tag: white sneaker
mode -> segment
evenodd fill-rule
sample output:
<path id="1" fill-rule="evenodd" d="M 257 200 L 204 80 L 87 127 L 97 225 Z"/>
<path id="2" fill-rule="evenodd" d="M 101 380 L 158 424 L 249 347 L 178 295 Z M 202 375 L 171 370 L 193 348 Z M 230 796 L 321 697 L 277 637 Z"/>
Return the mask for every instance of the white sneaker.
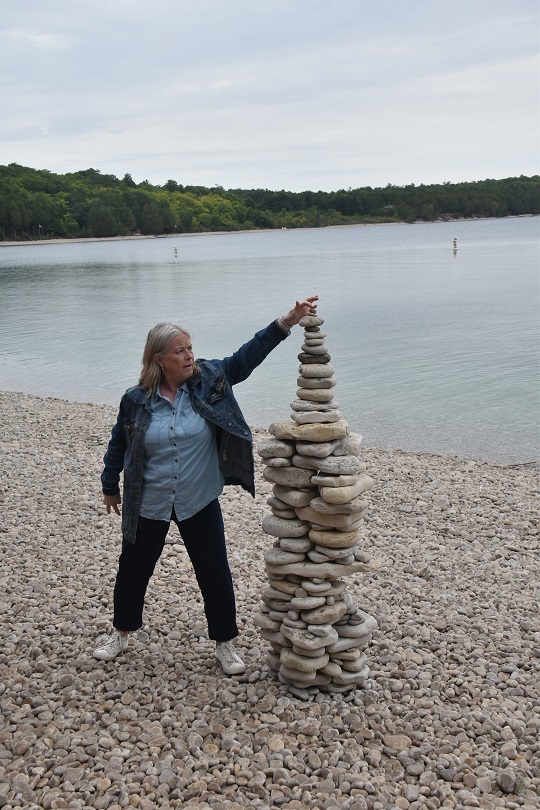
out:
<path id="1" fill-rule="evenodd" d="M 237 653 L 233 641 L 229 640 L 230 641 L 216 642 L 216 656 L 219 661 L 220 662 L 224 672 L 229 675 L 240 674 L 245 671 L 245 664 Z"/>
<path id="2" fill-rule="evenodd" d="M 109 661 L 113 660 L 116 656 L 125 651 L 128 646 L 129 640 L 129 636 L 122 636 L 118 631 L 114 631 L 105 644 L 102 645 L 94 650 L 93 656 L 100 660 Z"/>

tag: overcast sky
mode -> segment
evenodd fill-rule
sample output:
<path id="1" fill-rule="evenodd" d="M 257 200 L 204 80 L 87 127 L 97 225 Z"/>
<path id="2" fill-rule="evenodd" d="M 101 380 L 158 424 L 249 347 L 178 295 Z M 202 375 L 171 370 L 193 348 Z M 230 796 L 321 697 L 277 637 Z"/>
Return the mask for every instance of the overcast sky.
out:
<path id="1" fill-rule="evenodd" d="M 12 0 L 1 4 L 0 39 L 0 164 L 15 163 L 62 173 L 90 168 L 160 185 L 171 179 L 183 184 L 245 188 L 333 190 L 352 187 L 469 181 L 540 173 L 539 50 L 540 5 L 537 0 L 179 0 Z"/>

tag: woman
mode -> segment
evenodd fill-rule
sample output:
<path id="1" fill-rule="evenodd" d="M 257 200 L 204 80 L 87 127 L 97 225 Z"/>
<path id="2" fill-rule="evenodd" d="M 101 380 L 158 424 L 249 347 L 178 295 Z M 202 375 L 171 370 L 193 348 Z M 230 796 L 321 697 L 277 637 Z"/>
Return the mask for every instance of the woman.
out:
<path id="1" fill-rule="evenodd" d="M 128 647 L 128 633 L 141 627 L 146 588 L 162 551 L 171 520 L 176 523 L 192 563 L 203 598 L 210 639 L 216 640 L 216 656 L 226 674 L 244 673 L 245 665 L 235 650 L 233 639 L 238 635 L 234 591 L 227 558 L 223 522 L 218 499 L 224 484 L 239 484 L 254 495 L 254 469 L 251 433 L 232 392 L 232 386 L 246 379 L 274 348 L 290 334 L 290 329 L 308 313 L 316 311 L 317 295 L 297 303 L 286 315 L 269 324 L 231 356 L 221 360 L 194 360 L 189 332 L 176 324 L 160 323 L 149 332 L 143 356 L 143 367 L 138 385 L 127 390 L 121 401 L 119 412 L 104 459 L 104 469 L 101 477 L 106 509 L 120 514 L 120 475 L 123 469 L 122 548 L 114 591 L 114 630 L 108 641 L 94 651 L 95 658 L 111 661 Z"/>

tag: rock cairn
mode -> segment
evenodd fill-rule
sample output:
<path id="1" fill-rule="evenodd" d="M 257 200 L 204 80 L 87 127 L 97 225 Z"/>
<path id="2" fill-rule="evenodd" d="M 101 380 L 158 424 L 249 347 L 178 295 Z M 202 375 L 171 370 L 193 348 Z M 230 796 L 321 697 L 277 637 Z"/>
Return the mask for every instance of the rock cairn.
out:
<path id="1" fill-rule="evenodd" d="M 267 662 L 294 695 L 306 699 L 319 691 L 342 692 L 365 684 L 369 671 L 364 649 L 369 643 L 377 621 L 356 606 L 342 578 L 346 575 L 375 569 L 367 554 L 359 545 L 361 521 L 368 504 L 365 495 L 374 485 L 358 455 L 362 436 L 351 432 L 332 396 L 335 383 L 334 370 L 325 342 L 326 333 L 320 330 L 325 319 L 312 313 L 299 322 L 305 329 L 300 359 L 297 397 L 291 404 L 292 420 L 272 423 L 268 429 L 272 437 L 259 443 L 258 452 L 265 465 L 263 476 L 273 487 L 273 495 L 266 500 L 272 512 L 263 519 L 262 530 L 276 539 L 264 555 L 269 584 L 262 592 L 261 613 L 255 618 L 261 634 L 272 646 Z"/>

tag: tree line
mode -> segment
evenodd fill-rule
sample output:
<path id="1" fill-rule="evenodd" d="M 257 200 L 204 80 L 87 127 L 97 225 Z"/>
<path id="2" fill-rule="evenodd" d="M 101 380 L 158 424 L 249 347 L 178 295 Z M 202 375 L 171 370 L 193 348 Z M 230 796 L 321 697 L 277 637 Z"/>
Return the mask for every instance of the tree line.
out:
<path id="1" fill-rule="evenodd" d="M 128 173 L 121 179 L 92 168 L 62 175 L 13 164 L 0 167 L 0 240 L 34 240 L 47 238 L 110 237 L 137 234 L 153 235 L 236 230 L 317 227 L 364 223 L 428 221 L 540 214 L 540 176 L 523 176 L 504 179 L 442 184 L 351 188 L 333 192 L 313 191 L 293 192 L 262 189 L 230 189 L 185 185 L 169 179 L 163 186 L 152 185 L 146 180 L 137 185 Z"/>

